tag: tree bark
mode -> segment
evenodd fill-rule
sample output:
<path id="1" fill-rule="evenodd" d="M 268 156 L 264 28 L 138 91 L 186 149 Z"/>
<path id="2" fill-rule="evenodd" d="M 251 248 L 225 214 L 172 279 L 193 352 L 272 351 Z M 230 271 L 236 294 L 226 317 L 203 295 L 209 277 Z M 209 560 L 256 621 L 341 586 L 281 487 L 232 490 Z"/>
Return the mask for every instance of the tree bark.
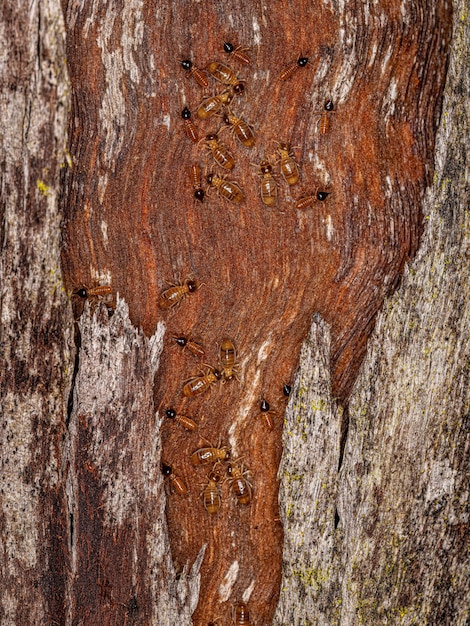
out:
<path id="1" fill-rule="evenodd" d="M 7 120 L 2 140 L 2 349 L 7 365 L 2 372 L 0 619 L 2 624 L 191 624 L 231 625 L 235 603 L 247 602 L 253 624 L 465 624 L 468 619 L 468 303 L 468 227 L 465 207 L 469 33 L 464 2 L 455 1 L 452 55 L 437 146 L 434 182 L 421 202 L 430 178 L 449 32 L 449 7 L 444 1 L 371 4 L 335 3 L 316 7 L 314 30 L 311 6 L 301 2 L 294 12 L 274 2 L 268 13 L 259 5 L 224 7 L 207 2 L 155 7 L 141 3 L 66 5 L 67 53 L 72 84 L 71 151 L 73 164 L 64 181 L 62 262 L 68 291 L 102 282 L 119 292 L 114 312 L 92 297 L 75 329 L 76 361 L 70 309 L 59 269 L 59 173 L 66 160 L 67 79 L 64 61 L 64 30 L 59 7 L 51 1 L 4 13 L 2 37 L 9 54 L 2 76 L 2 120 Z M 197 207 L 187 169 L 204 158 L 184 134 L 181 110 L 188 103 L 194 112 L 203 93 L 176 61 L 187 57 L 202 65 L 224 54 L 219 52 L 222 39 L 251 45 L 252 66 L 236 70 L 246 81 L 245 114 L 255 127 L 257 143 L 253 158 L 225 136 L 238 158 L 233 178 L 243 182 L 247 202 L 236 208 L 214 195 Z M 190 466 L 189 457 L 205 438 L 229 445 L 248 467 L 254 491 L 253 504 L 243 509 L 223 483 L 221 513 L 211 520 L 199 497 L 207 470 Z M 184 332 L 204 344 L 208 362 L 215 365 L 222 336 L 233 337 L 239 350 L 239 378 L 198 398 L 181 398 L 182 381 L 198 371 L 198 361 L 171 339 Z M 301 191 L 291 194 L 282 186 L 277 210 L 268 210 L 260 203 L 257 170 L 248 163 L 274 151 L 274 141 L 290 141 L 301 167 Z M 156 306 L 159 293 L 179 274 L 207 283 L 167 314 Z M 395 294 L 386 300 L 356 380 L 376 314 L 418 246 L 422 210 L 426 225 L 419 252 Z M 200 427 L 192 434 L 161 418 L 170 405 L 194 418 Z M 318 188 L 332 193 L 303 214 L 293 208 L 298 196 Z M 302 52 L 310 61 L 283 84 L 277 75 Z M 274 432 L 268 432 L 258 417 L 263 396 L 274 406 Z M 317 125 L 327 96 L 336 104 L 325 136 Z M 300 360 L 283 426 L 282 382 L 290 382 Z M 165 482 L 159 472 L 161 446 L 174 474 Z M 178 477 L 190 488 L 187 496 L 174 491 Z M 281 454 L 280 484 L 278 513 L 276 475 Z M 81 313 L 81 299 L 73 297 L 75 317 Z M 201 135 L 219 126 L 199 123 Z"/>

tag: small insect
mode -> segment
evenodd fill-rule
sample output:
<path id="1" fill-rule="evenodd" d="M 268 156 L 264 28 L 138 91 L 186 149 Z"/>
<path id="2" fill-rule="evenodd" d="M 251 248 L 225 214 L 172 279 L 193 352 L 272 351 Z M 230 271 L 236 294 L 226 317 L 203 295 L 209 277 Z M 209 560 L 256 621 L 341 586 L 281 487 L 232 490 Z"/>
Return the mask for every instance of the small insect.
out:
<path id="1" fill-rule="evenodd" d="M 314 202 L 317 200 L 321 201 L 325 201 L 328 196 L 330 192 L 319 191 L 314 194 L 302 197 L 303 198 L 298 199 L 295 205 L 295 209 L 304 209 L 313 206 Z"/>
<path id="2" fill-rule="evenodd" d="M 329 99 L 329 100 L 325 101 L 324 106 L 324 111 L 317 113 L 320 115 L 320 119 L 319 126 L 320 134 L 324 135 L 328 133 L 331 125 L 331 120 L 330 113 L 334 111 L 334 105 L 333 101 Z"/>
<path id="3" fill-rule="evenodd" d="M 224 123 L 230 126 L 237 138 L 244 146 L 249 148 L 254 146 L 255 140 L 254 134 L 252 129 L 249 124 L 242 119 L 236 116 L 229 111 L 226 111 L 223 116 Z"/>
<path id="4" fill-rule="evenodd" d="M 271 410 L 268 402 L 264 398 L 260 404 L 260 411 L 259 416 L 262 417 L 266 427 L 266 428 L 270 433 L 274 428 L 274 422 L 273 417 L 275 414 L 275 412 Z"/>
<path id="5" fill-rule="evenodd" d="M 221 503 L 222 501 L 219 483 L 221 478 L 219 472 L 214 469 L 208 474 L 208 482 L 201 495 L 203 500 L 204 508 L 210 515 L 217 514 L 220 509 Z"/>
<path id="6" fill-rule="evenodd" d="M 233 91 L 234 90 L 230 89 L 225 91 L 220 94 L 203 99 L 199 106 L 197 110 L 197 114 L 199 118 L 203 119 L 207 119 L 213 115 L 218 113 L 222 110 L 223 106 L 230 104 L 233 98 Z"/>
<path id="7" fill-rule="evenodd" d="M 221 343 L 219 349 L 219 360 L 222 370 L 224 380 L 230 380 L 236 377 L 236 370 L 238 366 L 236 362 L 236 349 L 234 343 L 229 338 L 224 338 Z"/>
<path id="8" fill-rule="evenodd" d="M 251 624 L 249 616 L 249 612 L 247 607 L 245 603 L 241 603 L 236 605 L 234 613 L 235 614 L 234 621 L 236 626 L 251 626 Z"/>
<path id="9" fill-rule="evenodd" d="M 193 465 L 203 465 L 211 463 L 216 463 L 219 461 L 224 461 L 229 459 L 231 455 L 230 449 L 226 446 L 216 448 L 216 447 L 209 446 L 201 448 L 194 452 L 191 456 L 191 461 Z"/>
<path id="10" fill-rule="evenodd" d="M 273 168 L 272 167 L 268 160 L 262 160 L 259 166 L 261 177 L 260 192 L 262 201 L 266 206 L 271 207 L 276 206 L 277 202 L 277 183 L 272 173 Z"/>
<path id="11" fill-rule="evenodd" d="M 309 57 L 300 56 L 297 60 L 280 72 L 279 80 L 283 81 L 288 79 L 295 73 L 300 69 L 305 67 L 309 61 Z"/>
<path id="12" fill-rule="evenodd" d="M 203 70 L 195 66 L 189 59 L 179 61 L 180 65 L 187 71 L 187 78 L 193 76 L 197 83 L 202 87 L 208 87 L 209 81 Z"/>
<path id="13" fill-rule="evenodd" d="M 224 41 L 224 50 L 227 54 L 231 54 L 234 59 L 246 65 L 250 65 L 251 61 L 250 57 L 244 52 L 250 48 L 243 47 L 239 45 L 236 47 L 232 44 Z"/>
<path id="14" fill-rule="evenodd" d="M 243 192 L 235 182 L 226 180 L 225 178 L 217 176 L 216 174 L 209 174 L 207 177 L 207 181 L 211 187 L 216 188 L 220 196 L 235 204 L 239 204 L 244 201 L 245 197 Z"/>
<path id="15" fill-rule="evenodd" d="M 183 348 L 183 350 L 187 348 L 192 354 L 199 357 L 203 357 L 206 353 L 200 344 L 187 337 L 183 336 L 178 337 L 174 336 L 172 337 L 179 347 Z"/>
<path id="16" fill-rule="evenodd" d="M 197 282 L 187 277 L 181 284 L 174 284 L 169 288 L 163 291 L 160 296 L 158 302 L 158 306 L 162 309 L 168 309 L 178 305 L 184 298 L 190 294 L 195 292 L 201 285 L 197 286 Z"/>
<path id="17" fill-rule="evenodd" d="M 161 461 L 161 470 L 164 476 L 169 478 L 171 485 L 179 495 L 185 495 L 187 492 L 187 488 L 185 484 L 182 479 L 173 473 L 172 467 Z"/>
<path id="18" fill-rule="evenodd" d="M 202 203 L 204 199 L 205 193 L 202 187 L 201 170 L 200 166 L 197 164 L 193 164 L 190 168 L 190 174 L 192 183 L 194 190 L 194 198 Z"/>
<path id="19" fill-rule="evenodd" d="M 240 82 L 233 69 L 219 62 L 210 62 L 206 68 L 215 79 L 224 84 L 231 86 L 234 94 L 241 95 L 244 91 L 244 84 Z"/>
<path id="20" fill-rule="evenodd" d="M 240 466 L 236 463 L 229 463 L 227 467 L 227 472 L 230 485 L 237 499 L 239 504 L 246 505 L 250 504 L 252 499 L 252 485 L 244 476 L 249 472 L 243 469 L 243 462 Z"/>
<path id="21" fill-rule="evenodd" d="M 287 184 L 291 186 L 297 184 L 299 180 L 299 173 L 298 166 L 294 158 L 294 155 L 290 147 L 287 143 L 279 143 L 278 150 L 280 161 L 281 172 Z"/>
<path id="22" fill-rule="evenodd" d="M 178 414 L 173 408 L 165 409 L 165 414 L 168 419 L 174 420 L 186 429 L 190 431 L 193 431 L 197 429 L 197 424 L 194 420 L 187 416 Z"/>
<path id="23" fill-rule="evenodd" d="M 73 295 L 85 299 L 103 297 L 112 294 L 112 287 L 108 285 L 100 285 L 91 288 L 84 286 L 74 292 L 73 291 Z"/>
<path id="24" fill-rule="evenodd" d="M 182 393 L 186 397 L 193 397 L 202 393 L 203 393 L 209 389 L 211 385 L 222 378 L 222 374 L 217 370 L 211 367 L 206 374 L 191 378 L 183 387 Z"/>
<path id="25" fill-rule="evenodd" d="M 232 155 L 228 149 L 225 144 L 220 141 L 217 134 L 211 133 L 206 136 L 205 141 L 206 147 L 210 150 L 215 161 L 223 168 L 231 170 L 235 165 L 235 161 Z"/>
<path id="26" fill-rule="evenodd" d="M 184 121 L 185 132 L 188 137 L 193 143 L 197 143 L 199 139 L 197 129 L 191 119 L 191 112 L 186 106 L 182 111 L 181 116 Z"/>
<path id="27" fill-rule="evenodd" d="M 292 389 L 291 385 L 289 385 L 285 383 L 283 383 L 283 395 L 287 398 L 289 397 Z"/>

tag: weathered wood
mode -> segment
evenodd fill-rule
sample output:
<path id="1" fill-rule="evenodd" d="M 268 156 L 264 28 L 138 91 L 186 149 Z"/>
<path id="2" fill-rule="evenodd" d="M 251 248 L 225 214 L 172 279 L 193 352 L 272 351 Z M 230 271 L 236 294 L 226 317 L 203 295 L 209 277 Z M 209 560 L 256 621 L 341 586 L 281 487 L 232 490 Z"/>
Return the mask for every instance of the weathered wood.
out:
<path id="1" fill-rule="evenodd" d="M 161 447 L 160 424 L 153 408 L 153 381 L 163 345 L 164 324 L 160 324 L 150 340 L 132 326 L 125 303 L 119 299 L 115 313 L 108 319 L 108 309 L 104 305 L 91 316 L 89 306 L 80 320 L 81 345 L 78 357 L 79 365 L 74 386 L 74 400 L 66 443 L 67 483 L 71 549 L 67 623 L 111 625 L 140 623 L 166 625 L 191 623 L 190 611 L 194 610 L 198 596 L 198 570 L 182 576 L 177 581 L 169 550 L 165 512 L 164 486 L 160 466 Z"/>
<path id="2" fill-rule="evenodd" d="M 0 7 L 0 248 L 0 318 L 0 622 L 3 626 L 64 623 L 65 584 L 67 567 L 66 514 L 61 448 L 73 365 L 73 340 L 71 307 L 62 285 L 60 262 L 60 216 L 58 209 L 61 169 L 65 164 L 68 106 L 68 82 L 65 59 L 65 34 L 59 1 L 47 0 L 43 2 L 2 3 Z"/>
<path id="3" fill-rule="evenodd" d="M 466 2 L 455 2 L 453 43 L 441 125 L 437 140 L 435 180 L 424 204 L 426 228 L 417 258 L 406 271 L 400 289 L 386 302 L 368 346 L 368 354 L 349 403 L 350 425 L 340 473 L 335 479 L 335 465 L 339 460 L 338 415 L 328 387 L 330 378 L 324 356 L 329 336 L 322 323 L 316 320 L 303 353 L 301 366 L 286 417 L 283 457 L 280 472 L 285 539 L 282 589 L 274 625 L 437 624 L 445 626 L 468 625 L 470 588 L 469 523 L 470 430 L 469 407 L 470 322 L 468 188 L 465 169 L 470 145 L 468 106 L 470 83 L 468 68 L 470 32 Z"/>
<path id="4" fill-rule="evenodd" d="M 68 50 L 74 97 L 71 149 L 76 167 L 69 175 L 63 261 L 69 288 L 104 280 L 127 299 L 132 321 L 150 335 L 162 318 L 168 321 L 168 336 L 156 382 L 155 401 L 160 410 L 171 406 L 201 423 L 199 432 L 187 433 L 175 423 L 165 422 L 162 431 L 164 457 L 189 484 L 189 496 L 171 495 L 167 514 L 177 570 L 194 560 L 203 544 L 209 544 L 201 570 L 201 597 L 194 621 L 200 624 L 219 616 L 227 622 L 234 602 L 249 600 L 254 621 L 269 622 L 276 604 L 280 578 L 282 536 L 278 518 L 276 474 L 281 451 L 282 382 L 290 382 L 313 314 L 318 311 L 331 327 L 332 383 L 334 396 L 346 403 L 378 309 L 397 282 L 405 263 L 416 251 L 421 224 L 420 203 L 431 172 L 435 130 L 446 63 L 451 7 L 443 0 L 365 2 L 298 3 L 290 10 L 281 2 L 270 3 L 269 8 L 238 2 L 226 7 L 216 2 L 180 2 L 175 10 L 134 1 L 110 7 L 95 0 L 86 4 L 66 3 Z M 242 149 L 228 133 L 223 138 L 235 153 L 236 163 L 232 178 L 239 181 L 248 199 L 234 207 L 213 192 L 201 206 L 195 202 L 188 168 L 195 162 L 205 163 L 201 145 L 192 145 L 185 133 L 180 111 L 187 104 L 194 114 L 204 92 L 177 62 L 189 57 L 200 67 L 215 59 L 226 61 L 222 48 L 224 38 L 251 47 L 252 66 L 235 69 L 247 85 L 243 101 L 234 99 L 233 108 L 253 123 L 258 141 L 253 151 Z M 191 467 L 190 455 L 205 439 L 229 445 L 250 471 L 255 495 L 251 508 L 241 508 L 224 484 L 221 514 L 211 520 L 200 502 L 201 483 L 207 480 L 207 469 Z M 201 368 L 197 360 L 179 349 L 169 337 L 182 332 L 204 343 L 207 362 L 215 366 L 222 337 L 233 337 L 239 350 L 239 378 L 197 398 L 182 399 L 182 383 Z M 253 164 L 275 151 L 275 141 L 290 141 L 301 165 L 301 185 L 291 192 L 281 185 L 281 203 L 272 211 L 260 203 L 259 178 Z M 161 312 L 156 303 L 167 283 L 191 275 L 205 285 L 173 311 Z M 325 201 L 303 211 L 294 209 L 298 196 L 318 189 L 332 192 Z M 258 416 L 261 398 L 265 397 L 276 411 L 275 431 L 268 434 Z M 309 57 L 309 63 L 284 82 L 277 80 L 282 69 L 302 53 Z M 320 134 L 319 114 L 327 97 L 335 102 L 329 133 Z M 194 118 L 202 135 L 218 129 L 221 120 L 201 122 Z M 223 89 L 212 80 L 213 92 Z M 220 586 L 231 572 L 230 584 Z"/>

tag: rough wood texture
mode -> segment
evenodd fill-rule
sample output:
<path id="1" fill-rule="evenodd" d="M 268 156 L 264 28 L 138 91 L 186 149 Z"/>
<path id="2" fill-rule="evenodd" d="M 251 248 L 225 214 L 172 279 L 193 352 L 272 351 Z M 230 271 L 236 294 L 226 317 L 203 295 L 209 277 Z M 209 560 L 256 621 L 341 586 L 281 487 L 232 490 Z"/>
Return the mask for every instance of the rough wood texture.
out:
<path id="1" fill-rule="evenodd" d="M 282 590 L 274 625 L 352 625 L 419 624 L 458 626 L 468 625 L 470 588 L 469 524 L 470 502 L 469 484 L 470 466 L 469 322 L 470 314 L 468 183 L 465 169 L 470 146 L 469 77 L 470 29 L 466 2 L 455 2 L 454 33 L 441 128 L 437 139 L 435 180 L 424 204 L 426 229 L 417 258 L 407 270 L 400 289 L 386 303 L 369 344 L 367 357 L 349 403 L 350 425 L 340 474 L 335 480 L 335 467 L 338 461 L 338 415 L 331 397 L 325 354 L 329 339 L 324 324 L 316 320 L 305 348 L 286 419 L 284 454 L 280 471 L 285 540 Z M 296 496 L 289 495 L 293 484 Z"/>
<path id="2" fill-rule="evenodd" d="M 200 433 L 186 433 L 177 424 L 165 423 L 162 432 L 164 457 L 191 488 L 186 498 L 173 493 L 167 514 L 177 570 L 194 561 L 203 543 L 210 542 L 201 570 L 201 600 L 194 619 L 199 625 L 219 616 L 226 625 L 233 604 L 248 599 L 256 626 L 270 621 L 276 604 L 281 570 L 281 529 L 278 522 L 276 474 L 281 451 L 282 383 L 290 381 L 313 314 L 318 311 L 331 327 L 332 386 L 334 397 L 347 401 L 377 311 L 398 280 L 404 264 L 416 251 L 421 220 L 420 201 L 430 177 L 435 131 L 446 64 L 451 6 L 444 0 L 364 2 L 296 3 L 294 10 L 281 3 L 232 3 L 230 9 L 217 2 L 181 2 L 174 8 L 135 1 L 110 6 L 96 0 L 84 4 L 66 3 L 68 51 L 73 88 L 71 151 L 76 166 L 68 178 L 63 263 L 69 288 L 106 280 L 128 301 L 131 320 L 152 335 L 160 319 L 168 322 L 168 337 L 156 383 L 155 402 L 161 408 L 172 406 L 200 422 Z M 232 177 L 245 189 L 247 200 L 236 208 L 213 194 L 199 207 L 193 199 L 188 167 L 196 161 L 203 163 L 202 146 L 193 146 L 185 135 L 180 112 L 186 103 L 194 112 L 204 93 L 177 62 L 189 56 L 199 67 L 215 59 L 226 61 L 221 47 L 223 38 L 251 47 L 252 67 L 235 68 L 248 87 L 243 101 L 232 106 L 254 124 L 258 142 L 252 152 L 237 146 L 228 134 L 224 138 L 235 153 L 237 163 Z M 256 492 L 251 508 L 238 507 L 224 484 L 222 510 L 216 519 L 208 519 L 199 495 L 208 471 L 191 467 L 189 456 L 205 440 L 231 445 L 234 456 L 243 456 Z M 188 332 L 205 345 L 207 363 L 217 364 L 217 346 L 225 335 L 234 339 L 239 349 L 240 379 L 197 398 L 181 399 L 182 382 L 200 369 L 198 361 L 172 343 L 171 334 Z M 267 210 L 259 199 L 259 177 L 253 163 L 274 152 L 274 141 L 290 141 L 301 165 L 302 181 L 292 197 L 282 184 L 279 208 Z M 206 284 L 174 311 L 165 314 L 157 308 L 158 295 L 170 281 L 190 275 Z M 296 197 L 319 188 L 332 192 L 326 201 L 302 212 L 294 208 Z M 263 395 L 276 409 L 275 431 L 268 434 L 257 415 Z M 336 103 L 329 133 L 321 135 L 318 114 L 328 97 Z M 311 61 L 284 83 L 277 80 L 279 73 L 303 52 Z M 199 124 L 201 135 L 219 128 L 220 120 Z M 211 81 L 214 93 L 222 89 Z"/>
<path id="3" fill-rule="evenodd" d="M 59 3 L 47 0 L 40 3 L 30 2 L 2 3 L 0 9 L 0 310 L 1 318 L 0 361 L 0 622 L 3 626 L 63 623 L 66 573 L 66 515 L 61 449 L 73 363 L 72 311 L 63 288 L 60 265 L 58 200 L 60 185 L 60 168 L 64 165 L 68 106 L 63 21 Z"/>
<path id="4" fill-rule="evenodd" d="M 153 379 L 158 366 L 163 340 L 164 325 L 160 324 L 150 340 L 132 326 L 125 303 L 121 299 L 114 314 L 109 320 L 107 309 L 102 305 L 90 319 L 88 307 L 80 321 L 81 341 L 79 364 L 74 387 L 74 400 L 66 444 L 67 482 L 71 548 L 67 623 L 111 625 L 120 624 L 157 624 L 162 626 L 191 623 L 190 615 L 197 602 L 199 581 L 197 570 L 176 580 L 168 545 L 163 479 L 160 469 L 160 424 L 153 409 Z"/>

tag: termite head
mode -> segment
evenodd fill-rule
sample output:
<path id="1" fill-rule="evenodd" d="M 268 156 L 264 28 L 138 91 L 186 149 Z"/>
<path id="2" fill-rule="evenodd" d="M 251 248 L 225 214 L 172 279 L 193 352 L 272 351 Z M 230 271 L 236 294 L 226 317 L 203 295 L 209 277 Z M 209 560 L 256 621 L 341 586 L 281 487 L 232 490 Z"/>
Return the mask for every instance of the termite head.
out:
<path id="1" fill-rule="evenodd" d="M 166 417 L 170 419 L 175 419 L 177 414 L 175 410 L 171 408 L 165 410 Z"/>
<path id="2" fill-rule="evenodd" d="M 267 412 L 270 410 L 270 406 L 268 402 L 263 398 L 263 399 L 260 404 L 260 410 L 263 412 Z"/>
<path id="3" fill-rule="evenodd" d="M 172 473 L 172 469 L 171 466 L 168 465 L 162 461 L 161 464 L 161 471 L 164 476 L 167 477 Z"/>
<path id="4" fill-rule="evenodd" d="M 83 287 L 74 292 L 74 295 L 77 295 L 78 297 L 86 299 L 88 295 L 88 290 Z"/>
<path id="5" fill-rule="evenodd" d="M 318 191 L 316 195 L 317 199 L 320 201 L 324 201 L 330 194 L 330 192 Z"/>
<path id="6" fill-rule="evenodd" d="M 327 111 L 333 111 L 334 109 L 334 104 L 332 100 L 330 99 L 324 102 L 324 109 Z"/>
<path id="7" fill-rule="evenodd" d="M 184 59 L 186 60 L 180 60 L 179 62 L 183 68 L 184 69 L 188 71 L 192 69 L 193 63 L 188 59 Z"/>

